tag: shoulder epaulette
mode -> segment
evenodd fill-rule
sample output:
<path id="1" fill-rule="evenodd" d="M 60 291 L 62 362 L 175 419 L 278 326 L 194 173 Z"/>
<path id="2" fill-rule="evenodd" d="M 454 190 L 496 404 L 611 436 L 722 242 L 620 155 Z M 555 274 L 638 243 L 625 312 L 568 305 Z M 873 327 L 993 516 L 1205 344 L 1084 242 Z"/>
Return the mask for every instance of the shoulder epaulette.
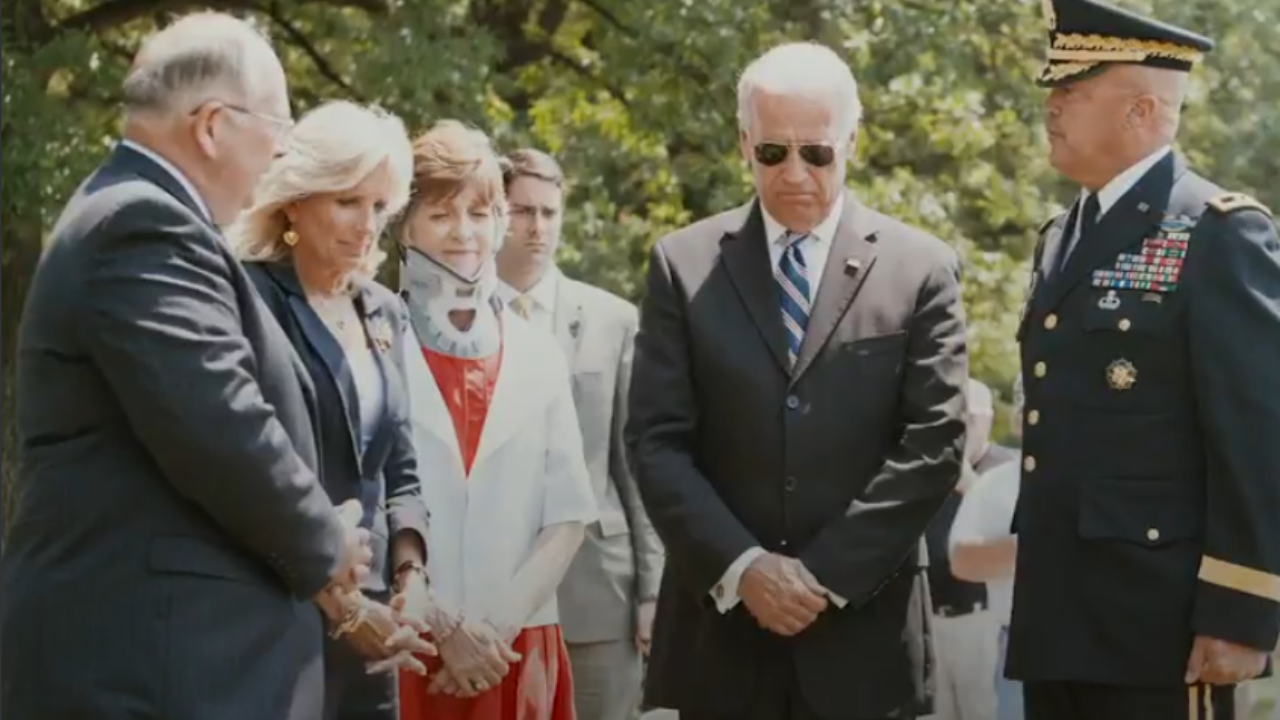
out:
<path id="1" fill-rule="evenodd" d="M 1049 227 L 1051 225 L 1066 213 L 1059 213 L 1052 216 L 1041 224 L 1038 230 L 1038 234 L 1043 235 Z"/>
<path id="2" fill-rule="evenodd" d="M 1273 216 L 1272 211 L 1253 197 L 1245 194 L 1228 192 L 1218 195 L 1208 201 L 1209 207 L 1222 214 L 1226 214 L 1245 209 L 1256 209 L 1269 217 Z"/>

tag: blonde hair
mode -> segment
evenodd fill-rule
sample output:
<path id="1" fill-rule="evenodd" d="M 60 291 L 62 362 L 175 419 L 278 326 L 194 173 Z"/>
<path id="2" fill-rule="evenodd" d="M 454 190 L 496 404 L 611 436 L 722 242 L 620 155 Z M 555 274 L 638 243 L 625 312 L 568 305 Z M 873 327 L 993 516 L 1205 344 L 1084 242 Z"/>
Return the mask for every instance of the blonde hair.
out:
<path id="1" fill-rule="evenodd" d="M 385 162 L 392 175 L 392 193 L 386 208 L 389 222 L 408 204 L 413 173 L 413 150 L 403 123 L 399 118 L 376 107 L 364 107 L 347 101 L 336 101 L 321 105 L 305 115 L 290 132 L 283 154 L 275 159 L 257 186 L 252 207 L 244 213 L 229 235 L 239 255 L 246 260 L 275 261 L 287 259 L 292 251 L 282 238 L 289 225 L 284 209 L 289 204 L 316 194 L 345 191 L 355 186 Z M 375 242 L 358 270 L 371 277 L 376 274 L 386 255 Z"/>
<path id="2" fill-rule="evenodd" d="M 448 119 L 439 121 L 412 142 L 413 175 L 410 202 L 401 219 L 407 221 L 420 206 L 446 202 L 469 190 L 474 191 L 480 200 L 496 212 L 501 230 L 496 243 L 500 243 L 505 232 L 506 206 L 503 176 L 509 163 L 496 152 L 487 134 L 455 120 Z M 394 233 L 398 240 L 403 240 L 408 229 L 406 222 Z"/>

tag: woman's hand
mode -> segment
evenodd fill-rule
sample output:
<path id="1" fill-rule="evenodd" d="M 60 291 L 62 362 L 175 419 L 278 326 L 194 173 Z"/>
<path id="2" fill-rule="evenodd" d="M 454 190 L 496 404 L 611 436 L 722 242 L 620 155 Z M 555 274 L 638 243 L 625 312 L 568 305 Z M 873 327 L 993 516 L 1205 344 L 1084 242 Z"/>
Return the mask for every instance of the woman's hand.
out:
<path id="1" fill-rule="evenodd" d="M 462 697 L 469 697 L 486 691 L 500 684 L 509 669 L 509 665 L 520 660 L 521 656 L 512 650 L 509 644 L 503 640 L 495 629 L 487 623 L 465 622 L 440 643 L 440 656 L 451 675 L 459 684 L 463 693 Z"/>
<path id="2" fill-rule="evenodd" d="M 370 672 L 384 672 L 396 669 L 406 669 L 422 675 L 426 674 L 426 667 L 412 655 L 416 654 L 437 655 L 436 647 L 421 637 L 426 628 L 421 622 L 405 616 L 401 611 L 403 603 L 394 608 L 374 601 L 357 592 L 350 592 L 341 598 L 343 613 L 332 636 L 345 640 L 357 653 L 374 662 L 369 665 Z"/>

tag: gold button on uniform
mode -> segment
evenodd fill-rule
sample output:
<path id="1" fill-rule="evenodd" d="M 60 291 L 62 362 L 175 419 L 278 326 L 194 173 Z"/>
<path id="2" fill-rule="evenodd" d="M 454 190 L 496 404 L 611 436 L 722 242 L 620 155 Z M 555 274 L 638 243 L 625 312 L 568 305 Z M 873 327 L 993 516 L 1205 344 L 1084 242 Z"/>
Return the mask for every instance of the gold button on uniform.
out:
<path id="1" fill-rule="evenodd" d="M 1058 325 L 1058 318 L 1056 314 L 1050 313 L 1045 317 L 1044 324 L 1045 329 L 1052 330 Z"/>
<path id="2" fill-rule="evenodd" d="M 1028 424 L 1033 426 L 1038 424 L 1040 419 L 1040 411 L 1032 409 L 1028 412 L 1027 416 L 1027 420 Z"/>
<path id="3" fill-rule="evenodd" d="M 1023 465 L 1025 472 L 1033 472 L 1036 468 L 1037 463 L 1034 456 L 1028 456 L 1024 458 Z"/>
<path id="4" fill-rule="evenodd" d="M 1047 366 L 1045 362 L 1041 361 L 1036 363 L 1034 367 L 1034 373 L 1037 378 L 1043 378 L 1047 373 Z"/>
<path id="5" fill-rule="evenodd" d="M 1131 321 L 1126 318 L 1119 320 L 1118 326 L 1119 330 L 1124 331 L 1128 331 L 1131 327 Z"/>
<path id="6" fill-rule="evenodd" d="M 1152 542 L 1158 541 L 1160 537 L 1160 531 L 1156 528 L 1148 528 L 1146 535 L 1147 539 Z"/>

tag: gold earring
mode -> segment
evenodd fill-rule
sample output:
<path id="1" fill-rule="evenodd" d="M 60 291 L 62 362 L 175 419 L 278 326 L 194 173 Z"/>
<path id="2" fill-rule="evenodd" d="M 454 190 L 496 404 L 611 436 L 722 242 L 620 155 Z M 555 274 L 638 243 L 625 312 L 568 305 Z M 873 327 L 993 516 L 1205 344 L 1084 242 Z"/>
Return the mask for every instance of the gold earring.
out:
<path id="1" fill-rule="evenodd" d="M 295 230 L 290 229 L 283 232 L 282 239 L 288 246 L 293 247 L 298 243 L 299 237 Z"/>

